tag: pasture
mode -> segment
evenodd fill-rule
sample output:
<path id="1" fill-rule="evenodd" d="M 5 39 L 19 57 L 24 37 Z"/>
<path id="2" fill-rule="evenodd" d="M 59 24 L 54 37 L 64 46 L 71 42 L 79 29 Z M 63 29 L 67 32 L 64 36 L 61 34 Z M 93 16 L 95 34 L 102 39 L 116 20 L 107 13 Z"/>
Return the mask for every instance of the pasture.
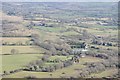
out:
<path id="1" fill-rule="evenodd" d="M 75 64 L 73 65 L 72 65 L 68 67 L 61 69 L 59 69 L 53 72 L 34 72 L 24 71 L 13 74 L 7 76 L 5 77 L 12 78 L 22 78 L 28 76 L 34 76 L 38 78 L 60 78 L 62 76 L 66 76 L 64 75 L 69 76 L 71 76 L 76 72 L 75 69 L 80 69 L 86 67 L 80 64 Z M 51 73 L 52 75 L 53 76 L 50 75 Z M 73 72 L 74 72 L 74 73 L 73 74 Z M 66 74 L 63 74 L 64 73 Z"/>
<path id="2" fill-rule="evenodd" d="M 12 54 L 11 51 L 13 49 L 19 50 L 18 51 L 18 53 L 17 54 L 25 53 L 23 54 L 32 53 L 42 53 L 43 51 L 43 49 L 38 47 L 39 46 L 1 46 L 2 50 L 2 53 L 0 54 Z"/>
<path id="3" fill-rule="evenodd" d="M 102 61 L 102 59 L 90 57 L 84 57 L 86 58 L 81 58 L 80 61 L 80 63 L 76 63 L 70 66 L 60 69 L 57 70 L 53 72 L 34 72 L 24 71 L 13 74 L 6 76 L 7 77 L 11 78 L 9 77 L 14 78 L 19 78 L 20 76 L 20 78 L 28 76 L 34 76 L 38 78 L 52 78 L 50 77 L 55 78 L 59 78 L 64 76 L 69 77 L 74 75 L 74 77 L 77 77 L 79 74 L 79 69 L 85 68 L 85 65 L 82 65 L 83 63 L 88 62 L 98 62 Z M 50 66 L 48 65 L 53 65 L 57 63 L 45 63 L 46 67 L 47 65 Z M 67 59 L 68 58 L 61 56 L 63 57 L 59 56 L 59 58 L 63 59 Z M 50 57 L 50 59 L 55 59 L 55 56 L 51 56 L 53 57 Z M 52 73 L 52 77 L 51 75 Z"/>
<path id="4" fill-rule="evenodd" d="M 65 56 L 52 56 L 48 59 L 51 61 L 56 60 L 54 59 L 59 59 L 63 61 L 67 60 L 72 58 L 72 56 L 67 56 L 69 57 Z"/>
<path id="5" fill-rule="evenodd" d="M 30 41 L 30 38 L 22 37 L 4 37 L 4 38 L 0 38 L 1 39 L 2 39 L 2 42 L 13 43 L 26 43 L 26 41 Z"/>
<path id="6" fill-rule="evenodd" d="M 87 62 L 89 63 L 90 61 L 90 63 L 93 62 L 101 62 L 105 59 L 95 58 L 97 57 L 91 57 L 87 56 L 87 57 L 80 58 L 79 60 L 81 64 L 83 64 Z"/>
<path id="7" fill-rule="evenodd" d="M 30 62 L 38 59 L 44 55 L 42 54 L 18 54 L 14 55 L 1 55 L 2 57 L 2 71 L 8 71 L 17 69 L 22 68 L 28 64 Z"/>

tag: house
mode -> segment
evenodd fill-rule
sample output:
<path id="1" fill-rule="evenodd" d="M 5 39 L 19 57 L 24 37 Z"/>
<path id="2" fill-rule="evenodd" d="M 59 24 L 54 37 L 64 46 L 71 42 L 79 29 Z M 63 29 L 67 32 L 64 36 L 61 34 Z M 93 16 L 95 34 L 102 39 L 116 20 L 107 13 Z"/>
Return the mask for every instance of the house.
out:
<path id="1" fill-rule="evenodd" d="M 82 49 L 83 52 L 88 51 L 87 49 Z"/>
<path id="2" fill-rule="evenodd" d="M 86 55 L 84 54 L 80 54 L 81 59 L 82 58 L 86 57 Z"/>

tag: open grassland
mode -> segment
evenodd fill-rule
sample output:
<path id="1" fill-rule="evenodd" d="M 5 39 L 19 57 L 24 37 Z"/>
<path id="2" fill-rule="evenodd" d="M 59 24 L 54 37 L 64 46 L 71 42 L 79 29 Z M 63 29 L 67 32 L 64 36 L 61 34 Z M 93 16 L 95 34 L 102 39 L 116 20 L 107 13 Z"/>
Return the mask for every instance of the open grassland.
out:
<path id="1" fill-rule="evenodd" d="M 36 60 L 42 56 L 44 55 L 42 54 L 18 54 L 16 55 L 1 55 L 2 57 L 2 71 L 8 71 L 22 68 L 27 64 L 32 61 L 35 60 Z"/>
<path id="2" fill-rule="evenodd" d="M 116 73 L 118 73 L 118 69 L 110 69 L 106 70 L 102 72 L 89 75 L 89 77 L 94 77 L 98 78 L 111 76 L 115 74 Z"/>
<path id="3" fill-rule="evenodd" d="M 12 78 L 21 78 L 27 76 L 36 76 L 38 78 L 60 78 L 60 76 L 66 76 L 64 75 L 68 76 L 72 76 L 74 71 L 75 72 L 76 72 L 75 69 L 80 69 L 86 67 L 80 64 L 74 64 L 74 65 L 61 69 L 57 70 L 53 72 L 34 72 L 24 71 L 13 74 L 7 76 L 5 77 Z M 52 74 L 52 76 L 49 75 Z M 64 74 L 63 75 L 63 73 L 64 73 Z"/>
<path id="4" fill-rule="evenodd" d="M 0 54 L 12 54 L 11 51 L 13 49 L 14 49 L 18 50 L 18 53 L 16 54 L 22 53 L 26 53 L 24 54 L 29 53 L 42 53 L 43 51 L 43 49 L 38 47 L 39 46 L 1 46 L 2 48 L 2 53 Z"/>

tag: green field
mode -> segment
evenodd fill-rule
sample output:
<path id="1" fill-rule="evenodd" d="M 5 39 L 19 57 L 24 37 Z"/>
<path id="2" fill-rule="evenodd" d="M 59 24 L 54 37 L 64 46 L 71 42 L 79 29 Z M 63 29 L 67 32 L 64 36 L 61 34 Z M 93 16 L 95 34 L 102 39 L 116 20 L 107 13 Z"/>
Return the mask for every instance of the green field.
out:
<path id="1" fill-rule="evenodd" d="M 36 76 L 38 78 L 50 78 L 51 77 L 56 78 L 60 78 L 60 76 L 64 76 L 68 77 L 72 76 L 77 77 L 79 75 L 79 71 L 76 70 L 86 67 L 85 66 L 81 64 L 84 64 L 86 62 L 99 62 L 103 60 L 103 59 L 96 58 L 90 57 L 84 57 L 86 58 L 81 58 L 80 61 L 80 63 L 76 63 L 68 67 L 61 69 L 59 69 L 53 72 L 34 72 L 24 71 L 13 74 L 7 76 L 5 77 L 10 77 L 15 78 L 20 77 L 31 76 L 29 75 L 34 76 Z M 45 63 L 46 67 L 48 65 L 49 66 L 50 65 L 57 64 L 55 63 Z M 59 56 L 60 57 L 62 58 L 60 59 L 66 59 L 66 58 L 62 56 L 63 57 Z M 53 56 L 50 58 L 55 59 L 55 57 Z M 52 74 L 52 76 L 49 75 Z M 63 73 L 65 74 L 62 74 Z"/>
<path id="2" fill-rule="evenodd" d="M 60 31 L 65 29 L 60 27 L 55 26 L 57 27 L 50 27 L 38 26 L 34 26 L 34 28 L 39 29 L 44 31 L 53 32 L 60 32 Z"/>
<path id="3" fill-rule="evenodd" d="M 39 46 L 2 46 L 2 53 L 0 54 L 11 54 L 11 50 L 14 49 L 18 50 L 18 54 L 21 53 L 26 53 L 24 54 L 29 53 L 42 53 L 43 51 L 43 49 L 38 47 Z"/>
<path id="4" fill-rule="evenodd" d="M 61 33 L 61 35 L 69 36 L 72 35 L 78 35 L 80 34 L 74 31 L 69 31 Z"/>
<path id="5" fill-rule="evenodd" d="M 39 37 L 41 41 L 49 40 L 56 41 L 56 39 L 59 39 L 59 36 L 56 35 L 59 35 L 55 32 L 44 31 L 40 29 L 37 30 L 36 28 L 36 30 L 37 34 L 41 37 Z"/>
<path id="6" fill-rule="evenodd" d="M 2 71 L 8 71 L 18 69 L 23 67 L 30 62 L 34 60 L 40 59 L 38 58 L 41 56 L 43 56 L 43 54 L 18 54 L 16 55 L 2 55 Z"/>
<path id="7" fill-rule="evenodd" d="M 24 71 L 13 74 L 7 76 L 5 77 L 12 78 L 21 78 L 27 76 L 34 76 L 38 78 L 50 78 L 51 77 L 56 78 L 60 78 L 60 76 L 65 76 L 63 75 L 70 76 L 71 76 L 75 74 L 76 73 L 78 73 L 74 70 L 76 69 L 80 69 L 86 67 L 80 64 L 74 64 L 74 65 L 61 69 L 59 69 L 53 72 L 34 72 Z M 52 76 L 49 75 L 52 74 Z M 64 73 L 66 74 L 61 74 Z"/>
<path id="8" fill-rule="evenodd" d="M 69 57 L 65 56 L 52 56 L 48 59 L 50 60 L 53 61 L 51 60 L 59 59 L 63 61 L 67 60 L 72 58 L 72 56 L 67 56 Z"/>
<path id="9" fill-rule="evenodd" d="M 83 64 L 87 62 L 100 62 L 104 60 L 105 59 L 102 59 L 94 57 L 83 57 L 85 58 L 80 58 L 79 60 L 81 64 Z"/>
<path id="10" fill-rule="evenodd" d="M 106 28 L 107 27 L 103 26 L 101 27 L 105 27 L 104 29 L 94 27 L 88 28 L 79 27 L 75 26 L 79 29 L 85 30 L 89 31 L 87 32 L 93 34 L 97 36 L 98 35 L 104 36 L 113 35 L 118 35 L 118 30 L 108 29 L 106 31 Z"/>
<path id="11" fill-rule="evenodd" d="M 30 41 L 30 38 L 24 37 L 6 37 L 2 38 L 3 43 L 4 42 L 11 43 L 26 43 L 26 41 Z"/>

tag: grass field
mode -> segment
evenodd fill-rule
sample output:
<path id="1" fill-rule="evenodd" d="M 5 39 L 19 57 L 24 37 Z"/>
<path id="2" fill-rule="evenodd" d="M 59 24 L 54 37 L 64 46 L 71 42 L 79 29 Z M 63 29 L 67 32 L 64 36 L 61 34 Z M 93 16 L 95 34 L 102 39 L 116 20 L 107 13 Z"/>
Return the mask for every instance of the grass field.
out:
<path id="1" fill-rule="evenodd" d="M 30 40 L 30 38 L 22 37 L 9 37 L 11 38 L 7 37 L 5 37 L 1 39 L 2 38 L 0 38 L 3 42 L 12 43 L 17 43 L 18 42 L 25 43 L 25 42 Z"/>
<path id="2" fill-rule="evenodd" d="M 44 31 L 53 32 L 60 32 L 60 31 L 65 29 L 60 27 L 55 26 L 57 27 L 49 27 L 39 26 L 35 26 L 33 27 Z"/>
<path id="3" fill-rule="evenodd" d="M 54 61 L 56 59 L 60 59 L 58 60 L 64 61 L 72 58 L 72 56 L 66 57 L 68 56 L 59 56 L 55 55 L 57 56 L 51 56 L 48 61 Z M 45 62 L 44 66 L 48 66 L 57 64 L 59 63 L 51 62 Z"/>
<path id="4" fill-rule="evenodd" d="M 12 78 L 21 78 L 27 76 L 36 76 L 38 78 L 52 78 L 50 77 L 55 78 L 60 78 L 60 76 L 64 76 L 64 75 L 68 76 L 72 76 L 74 73 L 78 73 L 74 70 L 76 69 L 80 69 L 86 67 L 80 64 L 74 64 L 74 65 L 61 69 L 57 70 L 53 72 L 32 72 L 24 71 L 13 74 L 7 76 L 5 77 Z M 66 74 L 61 74 L 64 72 Z M 49 75 L 52 74 L 52 76 Z"/>
<path id="5" fill-rule="evenodd" d="M 8 71 L 17 69 L 21 68 L 30 62 L 30 61 L 37 60 L 39 56 L 43 56 L 43 54 L 18 54 L 16 55 L 1 55 L 2 57 L 2 71 Z"/>
<path id="6" fill-rule="evenodd" d="M 59 69 L 53 72 L 32 72 L 24 71 L 13 74 L 7 76 L 5 77 L 14 78 L 21 77 L 30 76 L 34 76 L 38 78 L 51 78 L 49 77 L 56 78 L 60 78 L 60 76 L 64 76 L 68 77 L 72 76 L 76 77 L 80 74 L 79 73 L 77 69 L 80 69 L 85 67 L 86 66 L 82 65 L 83 63 L 88 62 L 97 62 L 102 61 L 102 59 L 90 57 L 84 57 L 86 58 L 81 58 L 80 61 L 80 63 L 76 63 L 68 67 L 61 69 Z M 46 63 L 46 65 L 50 65 L 52 63 Z M 51 58 L 54 59 L 54 57 Z M 63 60 L 65 57 L 63 58 L 62 56 Z M 52 76 L 49 75 L 52 74 Z M 62 74 L 63 73 L 65 74 Z"/>
<path id="7" fill-rule="evenodd" d="M 87 62 L 100 62 L 104 60 L 99 58 L 93 57 L 83 57 L 85 58 L 80 58 L 79 60 L 81 64 L 83 64 Z"/>
<path id="8" fill-rule="evenodd" d="M 101 36 L 108 36 L 108 35 L 118 35 L 118 30 L 108 29 L 106 30 L 106 26 L 102 26 L 102 28 L 104 28 L 104 29 L 101 29 L 101 28 L 96 28 L 97 27 L 83 28 L 83 27 L 77 27 L 77 26 L 75 26 L 77 28 L 82 30 L 87 30 L 88 31 L 88 33 L 90 33 L 93 34 L 97 36 L 97 35 L 101 35 Z M 101 26 L 100 27 L 101 27 Z"/>
<path id="9" fill-rule="evenodd" d="M 65 56 L 52 56 L 48 59 L 51 60 L 59 59 L 63 61 L 73 58 L 71 57 L 73 56 L 67 56 L 69 57 Z"/>
<path id="10" fill-rule="evenodd" d="M 55 32 L 49 32 L 38 29 L 38 31 L 36 28 L 36 33 L 41 37 L 39 37 L 41 41 L 50 40 L 55 41 L 57 41 L 55 40 L 59 38 L 60 37 L 55 35 L 59 35 Z"/>
<path id="11" fill-rule="evenodd" d="M 90 78 L 92 76 L 98 78 L 111 76 L 116 73 L 118 73 L 118 69 L 110 69 L 106 70 L 102 72 L 95 74 L 97 73 L 89 75 Z"/>
<path id="12" fill-rule="evenodd" d="M 11 54 L 11 50 L 14 49 L 18 50 L 18 53 L 42 53 L 43 52 L 42 49 L 36 46 L 1 46 L 2 48 L 2 53 L 0 54 Z"/>
<path id="13" fill-rule="evenodd" d="M 73 35 L 77 35 L 80 34 L 74 31 L 69 31 L 61 33 L 60 31 L 63 31 L 67 29 L 63 27 L 49 27 L 37 26 L 33 27 L 39 29 L 40 29 L 40 30 L 48 32 L 56 33 L 60 35 L 65 35 L 66 36 Z"/>
<path id="14" fill-rule="evenodd" d="M 74 35 L 78 35 L 80 34 L 74 31 L 69 31 L 61 33 L 61 35 L 67 36 Z"/>

